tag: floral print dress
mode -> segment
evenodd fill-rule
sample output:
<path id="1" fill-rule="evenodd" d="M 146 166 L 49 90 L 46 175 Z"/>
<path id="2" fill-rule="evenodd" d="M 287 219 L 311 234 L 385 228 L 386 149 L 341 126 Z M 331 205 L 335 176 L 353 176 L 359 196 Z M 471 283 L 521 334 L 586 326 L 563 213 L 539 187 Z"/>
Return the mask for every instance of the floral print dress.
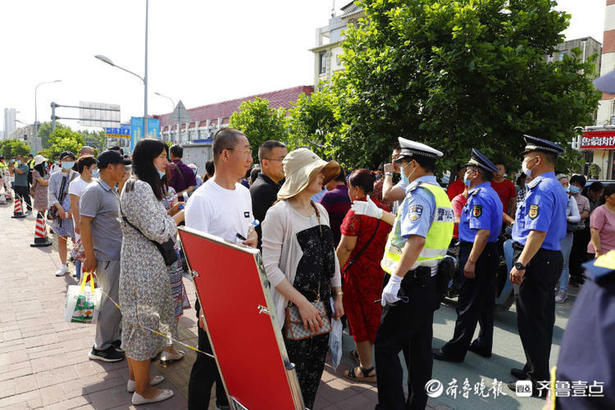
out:
<path id="1" fill-rule="evenodd" d="M 119 296 L 122 315 L 122 347 L 129 358 L 140 361 L 152 359 L 167 346 L 167 338 L 154 334 L 151 329 L 166 335 L 171 334 L 175 320 L 167 267 L 160 252 L 150 240 L 163 243 L 175 236 L 177 229 L 175 222 L 167 213 L 162 203 L 157 200 L 149 184 L 143 181 L 132 179 L 127 181 L 120 198 L 121 211 L 131 224 L 139 228 L 139 232 L 122 220 L 121 226 L 123 234 L 121 253 L 121 267 Z"/>

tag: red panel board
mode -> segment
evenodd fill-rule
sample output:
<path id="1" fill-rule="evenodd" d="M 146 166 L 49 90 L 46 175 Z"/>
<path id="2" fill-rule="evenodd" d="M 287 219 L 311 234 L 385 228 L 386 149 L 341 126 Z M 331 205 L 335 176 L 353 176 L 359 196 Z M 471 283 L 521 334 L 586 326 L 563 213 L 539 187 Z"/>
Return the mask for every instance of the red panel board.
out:
<path id="1" fill-rule="evenodd" d="M 304 409 L 295 370 L 287 370 L 288 357 L 277 321 L 273 316 L 274 308 L 268 289 L 269 285 L 260 262 L 260 256 L 257 250 L 224 241 L 220 238 L 187 228 L 181 227 L 180 237 L 188 263 L 193 274 L 199 300 L 212 346 L 228 395 L 250 410 L 270 409 Z"/>
<path id="2" fill-rule="evenodd" d="M 606 149 L 615 149 L 615 131 L 589 131 L 583 133 L 581 140 L 581 149 L 585 150 Z"/>

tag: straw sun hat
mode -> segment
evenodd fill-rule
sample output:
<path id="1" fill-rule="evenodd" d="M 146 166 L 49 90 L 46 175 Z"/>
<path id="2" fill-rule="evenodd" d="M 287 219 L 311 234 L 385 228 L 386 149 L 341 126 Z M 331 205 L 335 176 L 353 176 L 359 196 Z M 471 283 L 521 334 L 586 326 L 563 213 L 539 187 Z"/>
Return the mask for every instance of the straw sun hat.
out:
<path id="1" fill-rule="evenodd" d="M 323 160 L 307 148 L 300 148 L 290 152 L 284 159 L 283 164 L 285 176 L 285 181 L 278 193 L 278 199 L 282 200 L 290 198 L 296 195 L 306 188 L 317 174 L 321 172 L 325 175 L 323 186 L 340 173 L 340 165 L 335 161 L 331 161 L 327 162 Z"/>

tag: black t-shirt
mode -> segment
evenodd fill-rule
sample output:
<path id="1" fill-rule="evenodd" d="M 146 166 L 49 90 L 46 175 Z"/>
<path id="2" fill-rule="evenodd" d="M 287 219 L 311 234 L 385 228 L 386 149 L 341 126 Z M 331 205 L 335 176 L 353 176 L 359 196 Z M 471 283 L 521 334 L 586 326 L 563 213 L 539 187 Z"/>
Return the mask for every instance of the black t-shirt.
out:
<path id="1" fill-rule="evenodd" d="M 278 183 L 276 183 L 266 175 L 260 172 L 257 178 L 250 188 L 250 192 L 252 200 L 253 213 L 254 219 L 258 220 L 262 223 L 265 218 L 267 210 L 274 204 L 277 199 L 277 194 L 284 181 L 284 179 Z M 260 225 L 256 229 L 258 236 L 258 248 L 261 248 L 261 229 Z"/>

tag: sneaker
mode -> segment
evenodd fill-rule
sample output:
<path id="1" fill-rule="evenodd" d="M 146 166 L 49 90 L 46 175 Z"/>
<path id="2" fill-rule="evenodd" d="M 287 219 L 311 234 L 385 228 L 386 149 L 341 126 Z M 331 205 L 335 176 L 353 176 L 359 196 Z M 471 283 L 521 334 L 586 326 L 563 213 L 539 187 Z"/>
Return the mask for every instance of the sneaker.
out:
<path id="1" fill-rule="evenodd" d="M 111 346 L 105 350 L 98 350 L 93 347 L 91 351 L 88 355 L 90 360 L 98 360 L 106 362 L 117 362 L 125 359 L 125 355 L 123 352 L 119 352 L 112 346 Z"/>
<path id="2" fill-rule="evenodd" d="M 561 290 L 559 291 L 558 291 L 555 297 L 555 302 L 558 303 L 565 303 L 567 299 L 567 295 L 566 291 Z"/>
<path id="3" fill-rule="evenodd" d="M 117 340 L 111 343 L 111 344 L 114 349 L 119 352 L 123 353 L 124 351 L 121 347 L 121 340 Z"/>
<path id="4" fill-rule="evenodd" d="M 69 271 L 68 266 L 67 264 L 64 264 L 56 271 L 55 276 L 60 277 L 65 275 Z"/>
<path id="5" fill-rule="evenodd" d="M 154 403 L 166 400 L 174 396 L 174 392 L 169 389 L 161 389 L 158 395 L 150 399 L 145 398 L 136 392 L 134 392 L 131 400 L 133 405 L 140 405 L 145 404 Z"/>

